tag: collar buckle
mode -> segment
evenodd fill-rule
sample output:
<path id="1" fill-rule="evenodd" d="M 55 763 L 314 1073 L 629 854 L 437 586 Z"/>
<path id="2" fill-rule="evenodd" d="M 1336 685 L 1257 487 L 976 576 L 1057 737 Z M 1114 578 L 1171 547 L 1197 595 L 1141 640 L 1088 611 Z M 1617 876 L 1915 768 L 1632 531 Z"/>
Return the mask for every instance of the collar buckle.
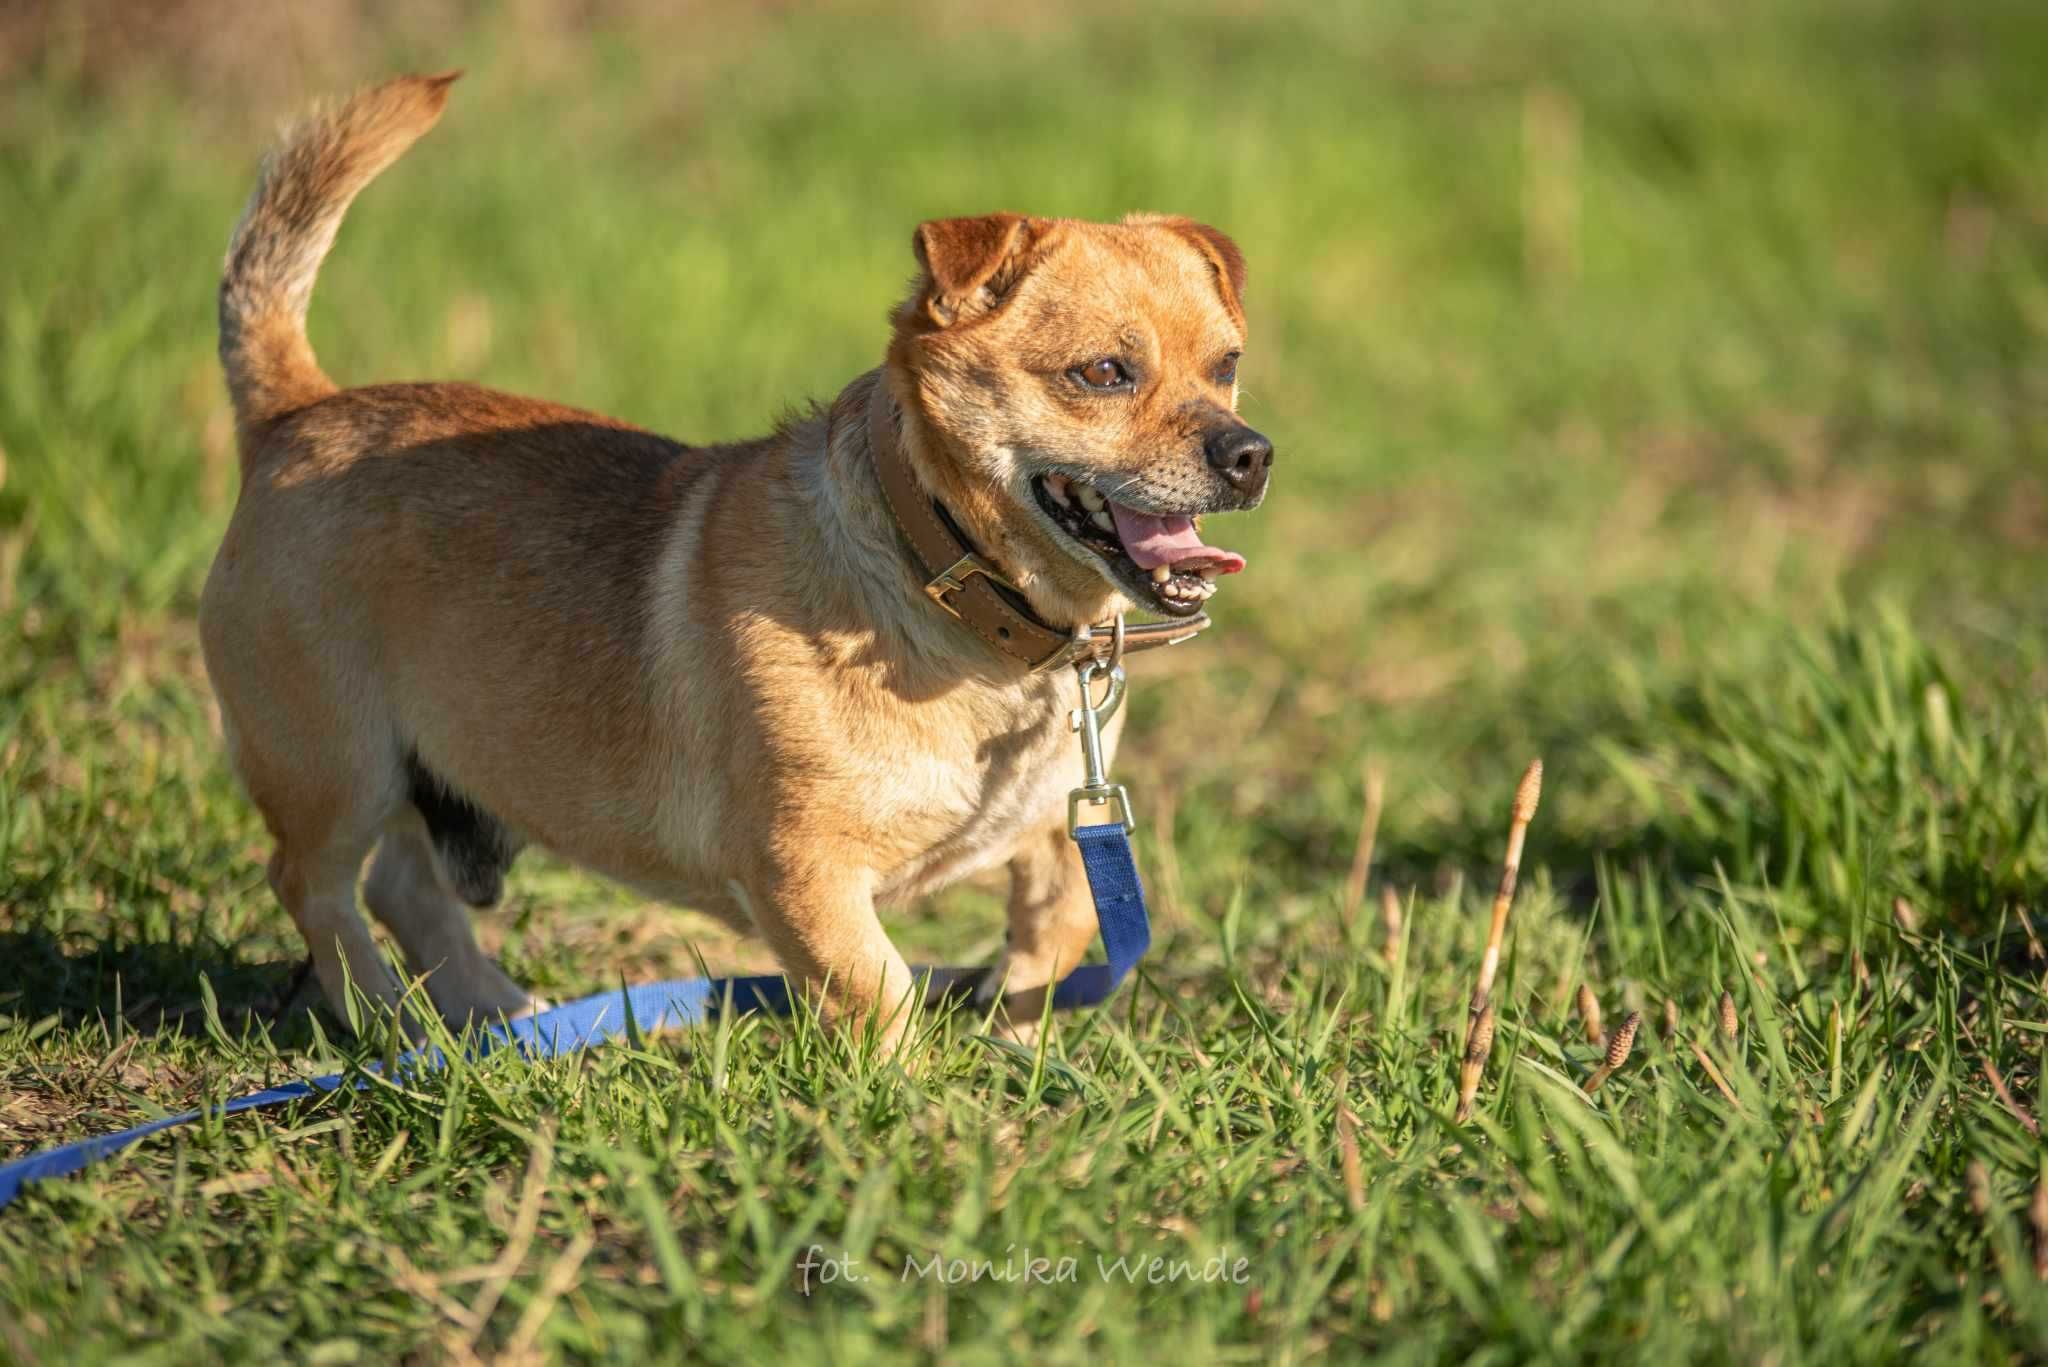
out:
<path id="1" fill-rule="evenodd" d="M 1015 587 L 1005 579 L 989 564 L 976 553 L 968 551 L 924 585 L 924 591 L 931 600 L 957 619 L 961 618 L 961 609 L 947 597 L 965 590 L 971 577 L 978 574 L 997 586 L 1015 591 Z"/>

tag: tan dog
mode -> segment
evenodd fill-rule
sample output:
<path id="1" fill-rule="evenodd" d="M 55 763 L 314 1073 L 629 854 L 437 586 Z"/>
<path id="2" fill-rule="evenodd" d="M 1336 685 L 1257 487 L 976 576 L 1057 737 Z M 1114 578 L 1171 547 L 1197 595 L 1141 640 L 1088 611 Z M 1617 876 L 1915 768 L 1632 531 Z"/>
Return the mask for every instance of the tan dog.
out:
<path id="1" fill-rule="evenodd" d="M 1079 779 L 1069 670 L 1028 668 L 1010 635 L 1103 622 L 1127 606 L 1186 619 L 1243 559 L 1201 544 L 1191 516 L 1260 502 L 1272 448 L 1234 416 L 1243 264 L 1228 238 L 1186 220 L 1140 216 L 1114 226 L 1003 215 L 925 223 L 914 236 L 921 277 L 897 315 L 886 365 L 853 381 L 830 407 L 750 443 L 691 449 L 611 419 L 457 383 L 338 388 L 320 371 L 303 331 L 311 284 L 351 199 L 437 120 L 453 76 L 396 79 L 300 125 L 272 155 L 230 246 L 220 296 L 220 350 L 240 430 L 240 500 L 203 594 L 201 632 L 232 761 L 276 841 L 269 882 L 303 933 L 323 992 L 338 1006 L 348 980 L 389 1004 L 402 992 L 357 908 L 357 878 L 376 847 L 363 895 L 449 1020 L 520 1013 L 535 1003 L 478 948 L 463 904 L 489 905 L 518 846 L 530 840 L 647 894 L 704 909 L 765 937 L 788 973 L 842 1022 L 876 1018 L 898 1040 L 914 980 L 875 912 L 1007 859 L 1012 877 L 1007 950 L 994 975 L 1016 1020 L 1035 1019 L 1044 988 L 1081 959 L 1096 930 L 1081 866 L 1065 832 L 1065 796 Z M 982 610 L 970 617 L 911 551 L 947 518 L 1012 588 L 965 570 Z M 892 512 L 884 471 L 937 502 Z"/>

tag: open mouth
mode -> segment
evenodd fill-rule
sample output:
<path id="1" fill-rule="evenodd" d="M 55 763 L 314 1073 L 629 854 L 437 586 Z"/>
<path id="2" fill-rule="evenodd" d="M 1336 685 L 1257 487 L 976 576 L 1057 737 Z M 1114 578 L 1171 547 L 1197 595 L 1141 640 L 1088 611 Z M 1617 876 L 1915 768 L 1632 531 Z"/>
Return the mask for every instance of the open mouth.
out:
<path id="1" fill-rule="evenodd" d="M 1246 562 L 1240 554 L 1204 544 L 1190 515 L 1153 515 L 1111 501 L 1090 485 L 1055 472 L 1035 477 L 1032 486 L 1039 505 L 1065 533 L 1107 561 L 1114 576 L 1135 601 L 1169 616 L 1191 616 L 1199 611 L 1216 590 L 1217 576 L 1241 572 Z"/>

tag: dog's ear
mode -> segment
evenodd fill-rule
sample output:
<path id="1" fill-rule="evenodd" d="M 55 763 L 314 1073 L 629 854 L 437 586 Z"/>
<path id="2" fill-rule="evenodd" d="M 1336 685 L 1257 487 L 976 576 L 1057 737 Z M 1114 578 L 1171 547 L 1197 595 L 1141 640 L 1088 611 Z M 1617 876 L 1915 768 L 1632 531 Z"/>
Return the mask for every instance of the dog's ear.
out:
<path id="1" fill-rule="evenodd" d="M 925 275 L 920 291 L 920 304 L 931 322 L 943 328 L 965 318 L 993 310 L 1023 277 L 1041 221 L 1009 212 L 978 217 L 935 220 L 921 224 L 914 234 L 913 247 Z"/>
<path id="2" fill-rule="evenodd" d="M 1135 214 L 1126 218 L 1127 223 L 1157 226 L 1175 232 L 1191 244 L 1207 258 L 1216 275 L 1226 308 L 1242 327 L 1244 321 L 1242 305 L 1246 276 L 1246 266 L 1242 252 L 1232 239 L 1218 229 L 1183 216 Z"/>
<path id="3" fill-rule="evenodd" d="M 1234 241 L 1216 228 L 1190 220 L 1183 220 L 1182 231 L 1196 241 L 1210 257 L 1222 280 L 1227 285 L 1229 301 L 1235 311 L 1240 311 L 1246 280 L 1246 264 L 1242 253 Z"/>

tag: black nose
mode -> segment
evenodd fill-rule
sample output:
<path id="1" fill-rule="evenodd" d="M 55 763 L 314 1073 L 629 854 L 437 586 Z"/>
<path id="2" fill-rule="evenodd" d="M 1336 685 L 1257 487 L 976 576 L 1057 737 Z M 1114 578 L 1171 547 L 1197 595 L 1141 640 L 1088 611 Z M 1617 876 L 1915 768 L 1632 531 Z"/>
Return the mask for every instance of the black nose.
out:
<path id="1" fill-rule="evenodd" d="M 1239 425 L 1210 432 L 1205 441 L 1205 455 L 1208 464 L 1220 473 L 1248 499 L 1256 498 L 1264 489 L 1273 459 L 1273 446 L 1267 438 L 1247 426 Z"/>

